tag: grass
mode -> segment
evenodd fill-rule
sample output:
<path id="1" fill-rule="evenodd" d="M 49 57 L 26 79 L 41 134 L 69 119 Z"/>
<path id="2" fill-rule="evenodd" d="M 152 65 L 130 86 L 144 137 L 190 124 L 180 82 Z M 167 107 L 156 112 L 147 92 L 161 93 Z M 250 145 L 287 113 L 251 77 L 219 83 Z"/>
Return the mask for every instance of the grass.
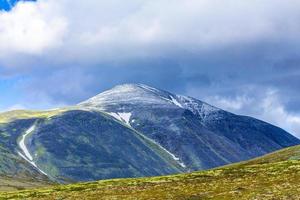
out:
<path id="1" fill-rule="evenodd" d="M 62 113 L 68 110 L 66 109 L 56 109 L 58 110 L 40 111 L 21 110 L 17 110 L 0 113 L 0 123 L 8 123 L 15 120 L 21 119 L 40 118 L 48 118 Z"/>
<path id="2" fill-rule="evenodd" d="M 237 199 L 242 200 L 247 199 L 300 199 L 300 161 L 298 160 L 300 153 L 300 146 L 295 146 L 252 160 L 210 170 L 191 173 L 158 177 L 127 179 L 104 180 L 96 182 L 80 183 L 68 185 L 60 185 L 43 188 L 10 192 L 4 192 L 0 193 L 0 199 L 156 199 L 233 199 Z"/>
<path id="3" fill-rule="evenodd" d="M 52 184 L 53 186 L 53 183 L 41 180 L 36 180 L 36 178 L 34 177 L 28 178 L 30 177 L 10 177 L 0 176 L 0 190 L 3 191 L 7 191 L 5 192 L 12 191 L 28 189 L 34 189 L 48 186 Z M 4 197 L 0 196 L 0 199 Z"/>

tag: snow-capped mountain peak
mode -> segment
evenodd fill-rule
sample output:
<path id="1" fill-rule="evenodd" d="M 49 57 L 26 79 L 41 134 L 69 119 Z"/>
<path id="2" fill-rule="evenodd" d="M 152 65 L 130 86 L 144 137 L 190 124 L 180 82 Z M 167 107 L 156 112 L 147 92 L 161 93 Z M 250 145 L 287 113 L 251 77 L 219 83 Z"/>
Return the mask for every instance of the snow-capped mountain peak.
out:
<path id="1" fill-rule="evenodd" d="M 126 112 L 130 112 L 133 107 L 150 105 L 153 106 L 158 106 L 182 109 L 186 109 L 203 118 L 211 113 L 221 110 L 201 101 L 194 98 L 189 97 L 181 95 L 178 95 L 143 84 L 121 84 L 123 85 L 118 85 L 95 96 L 79 104 L 79 106 L 97 108 L 106 111 Z"/>
<path id="2" fill-rule="evenodd" d="M 143 84 L 124 84 L 113 87 L 112 89 L 103 92 L 79 104 L 83 106 L 100 107 L 104 107 L 108 105 L 125 104 L 169 104 L 175 102 L 179 105 L 179 104 L 175 99 L 172 94 L 165 91 L 160 90 Z"/>

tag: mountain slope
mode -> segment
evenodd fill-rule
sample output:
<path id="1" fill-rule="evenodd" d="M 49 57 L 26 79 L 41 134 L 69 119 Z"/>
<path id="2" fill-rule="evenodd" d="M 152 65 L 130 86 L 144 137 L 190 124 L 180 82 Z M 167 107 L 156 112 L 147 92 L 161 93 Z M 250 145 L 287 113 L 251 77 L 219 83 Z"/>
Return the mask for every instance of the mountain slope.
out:
<path id="1" fill-rule="evenodd" d="M 175 95 L 168 92 L 140 84 L 124 84 L 102 93 L 80 104 L 80 106 L 99 109 L 109 113 L 155 141 L 178 157 L 188 170 L 193 170 L 206 169 L 244 160 L 259 156 L 289 146 L 299 144 L 299 140 L 293 136 L 281 129 L 256 119 L 249 117 L 235 115 L 212 106 L 206 103 L 193 98 L 179 95 Z M 120 115 L 127 116 L 127 119 L 123 119 Z"/>
<path id="2" fill-rule="evenodd" d="M 249 161 L 235 164 L 211 170 L 191 173 L 159 177 L 132 179 L 119 179 L 59 186 L 42 189 L 26 191 L 6 193 L 0 193 L 0 198 L 14 199 L 19 198 L 24 199 L 28 198 L 33 199 L 120 199 L 137 199 L 141 200 L 146 199 L 237 199 L 241 200 L 256 199 L 299 199 L 300 189 L 300 185 L 299 181 L 300 175 L 300 145 L 295 147 L 287 148 L 259 158 Z"/>
<path id="3" fill-rule="evenodd" d="M 267 123 L 248 117 L 235 115 L 209 105 L 194 98 L 177 95 L 141 84 L 124 84 L 104 92 L 76 106 L 46 111 L 14 111 L 0 114 L 0 172 L 0 176 L 14 175 L 19 176 L 26 174 L 47 182 L 56 182 L 65 183 L 115 178 L 152 176 L 172 174 L 211 168 L 256 157 L 288 146 L 299 144 L 299 140 L 283 130 Z"/>
<path id="4" fill-rule="evenodd" d="M 13 190 L 18 189 L 31 188 L 53 184 L 45 175 L 40 173 L 37 169 L 25 160 L 17 153 L 16 149 L 18 137 L 20 132 L 24 131 L 33 120 L 26 121 L 21 119 L 7 123 L 0 123 L 0 190 Z M 4 120 L 5 116 L 1 115 L 0 120 Z"/>
<path id="5" fill-rule="evenodd" d="M 41 175 L 47 176 L 50 180 L 62 182 L 86 181 L 118 177 L 128 177 L 149 176 L 182 172 L 183 168 L 176 162 L 170 154 L 154 142 L 137 132 L 123 125 L 108 115 L 98 112 L 71 109 L 46 118 L 33 118 L 18 120 L 2 125 L 2 134 L 6 134 L 6 143 L 2 144 L 11 148 L 8 151 L 10 154 L 16 156 L 28 165 L 30 162 L 31 171 L 40 172 Z M 13 168 L 4 168 L 2 174 L 14 173 Z M 24 146 L 22 149 L 21 140 L 25 136 Z"/>

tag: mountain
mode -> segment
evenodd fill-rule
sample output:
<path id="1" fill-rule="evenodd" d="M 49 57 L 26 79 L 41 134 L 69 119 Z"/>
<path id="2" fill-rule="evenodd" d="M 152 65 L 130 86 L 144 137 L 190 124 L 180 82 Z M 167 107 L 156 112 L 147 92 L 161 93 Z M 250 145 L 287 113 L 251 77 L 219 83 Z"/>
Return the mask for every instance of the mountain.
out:
<path id="1" fill-rule="evenodd" d="M 194 171 L 212 168 L 256 157 L 286 147 L 300 144 L 299 140 L 285 131 L 268 123 L 249 117 L 236 115 L 210 105 L 195 98 L 177 95 L 141 84 L 125 84 L 117 86 L 75 106 L 45 111 L 13 111 L 0 114 L 0 145 L 1 149 L 0 158 L 0 176 L 20 177 L 26 173 L 26 177 L 34 176 L 40 177 L 38 182 L 56 182 L 65 183 L 115 178 L 154 176 Z"/>
<path id="2" fill-rule="evenodd" d="M 158 177 L 131 179 L 123 179 L 109 180 L 94 182 L 80 183 L 69 185 L 59 185 L 42 189 L 38 189 L 5 193 L 0 191 L 0 199 L 83 199 L 136 199 L 142 200 L 155 199 L 237 199 L 241 200 L 256 199 L 272 200 L 275 199 L 299 199 L 300 187 L 299 179 L 300 177 L 300 146 L 295 146 L 278 151 L 256 159 L 245 162 L 238 163 L 211 170 L 182 174 Z"/>
<path id="3" fill-rule="evenodd" d="M 18 119 L 11 122 L 5 123 L 0 127 L 0 145 L 5 146 L 9 155 L 21 158 L 35 168 L 30 171 L 38 172 L 43 175 L 49 177 L 50 180 L 62 182 L 84 181 L 120 177 L 125 177 L 148 176 L 180 172 L 184 171 L 180 165 L 175 161 L 171 155 L 154 142 L 145 137 L 137 131 L 131 129 L 116 121 L 104 113 L 92 111 L 76 110 L 71 109 L 63 111 L 62 110 L 43 113 L 28 112 L 28 116 L 19 110 L 20 116 L 26 117 L 26 119 Z M 1 173 L 7 175 L 19 174 L 19 171 L 12 171 L 10 167 L 5 167 L 6 164 L 0 166 Z M 18 168 L 22 167 L 20 163 L 14 162 L 12 165 Z M 7 113 L 8 117 L 15 114 Z"/>
<path id="4" fill-rule="evenodd" d="M 259 120 L 249 117 L 236 115 L 214 107 L 206 103 L 193 98 L 174 94 L 141 84 L 127 84 L 118 86 L 112 89 L 102 93 L 78 105 L 87 108 L 98 109 L 107 113 L 150 138 L 174 154 L 179 160 L 179 162 L 189 170 L 195 170 L 211 168 L 256 157 L 288 146 L 299 144 L 299 140 L 281 129 Z"/>

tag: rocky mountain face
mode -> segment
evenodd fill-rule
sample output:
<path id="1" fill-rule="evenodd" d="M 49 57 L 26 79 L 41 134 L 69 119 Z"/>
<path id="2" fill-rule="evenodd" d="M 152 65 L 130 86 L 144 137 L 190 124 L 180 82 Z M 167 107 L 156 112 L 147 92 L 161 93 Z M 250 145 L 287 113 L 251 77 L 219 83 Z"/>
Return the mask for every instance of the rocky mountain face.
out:
<path id="1" fill-rule="evenodd" d="M 6 154 L 21 161 L 12 164 L 16 169 L 12 172 L 6 165 L 0 165 L 0 174 L 17 173 L 36 173 L 51 180 L 62 182 L 85 181 L 112 178 L 150 176 L 186 172 L 211 168 L 256 157 L 282 148 L 299 144 L 299 140 L 285 131 L 268 123 L 249 117 L 241 116 L 230 113 L 193 98 L 174 94 L 141 84 L 126 84 L 117 86 L 73 107 L 65 108 L 61 110 L 33 113 L 25 113 L 21 110 L 17 114 L 5 113 L 1 115 L 3 119 L 0 128 L 0 148 L 5 149 Z M 2 160 L 0 151 L 0 162 L 7 163 L 12 163 L 13 159 Z"/>
<path id="2" fill-rule="evenodd" d="M 250 117 L 240 116 L 230 113 L 193 98 L 174 94 L 144 85 L 126 84 L 114 88 L 98 95 L 78 105 L 88 108 L 95 108 L 108 113 L 112 116 L 157 142 L 177 157 L 179 161 L 186 169 L 191 170 L 207 169 L 234 162 L 245 160 L 265 154 L 275 150 L 289 146 L 298 144 L 299 140 L 283 130 L 264 122 Z"/>

